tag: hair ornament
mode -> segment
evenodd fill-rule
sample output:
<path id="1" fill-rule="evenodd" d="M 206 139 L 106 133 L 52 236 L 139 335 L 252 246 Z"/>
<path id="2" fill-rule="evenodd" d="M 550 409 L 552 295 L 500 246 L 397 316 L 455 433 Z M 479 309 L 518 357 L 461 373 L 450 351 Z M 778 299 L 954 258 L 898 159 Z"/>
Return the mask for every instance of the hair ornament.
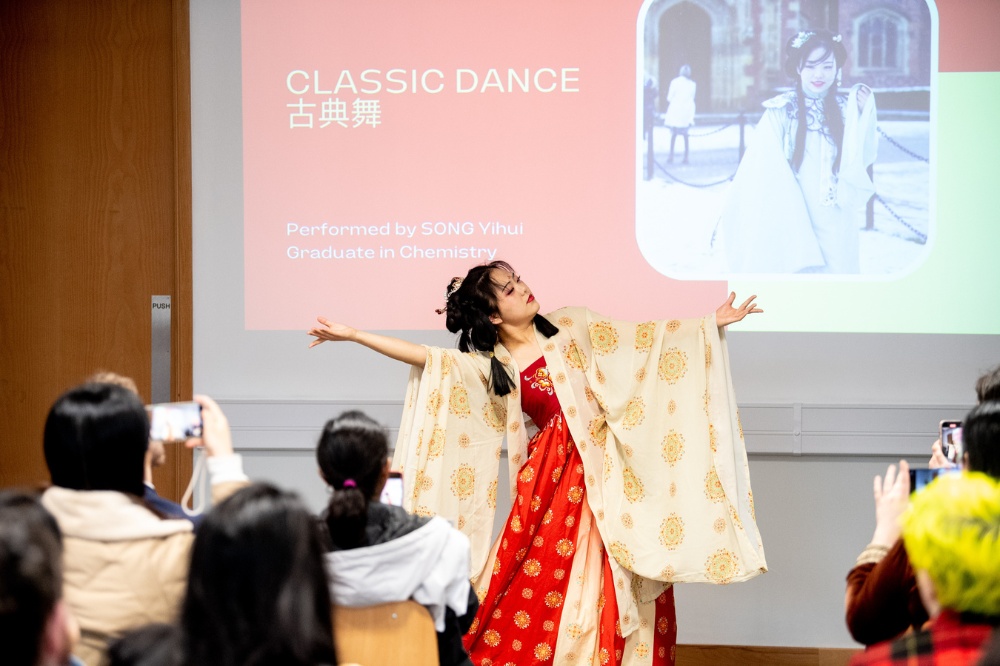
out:
<path id="1" fill-rule="evenodd" d="M 792 40 L 790 44 L 791 48 L 799 49 L 811 38 L 817 34 L 812 31 L 799 31 Z M 839 35 L 833 39 L 839 41 Z"/>
<path id="2" fill-rule="evenodd" d="M 343 488 L 357 488 L 357 485 L 354 479 L 348 478 L 343 482 L 342 487 Z"/>
<path id="3" fill-rule="evenodd" d="M 456 277 L 452 279 L 452 280 L 446 293 L 446 298 L 450 299 L 460 288 L 463 282 L 463 277 Z"/>
<path id="4" fill-rule="evenodd" d="M 837 34 L 832 37 L 832 41 L 836 43 L 841 43 L 843 38 L 841 34 Z"/>

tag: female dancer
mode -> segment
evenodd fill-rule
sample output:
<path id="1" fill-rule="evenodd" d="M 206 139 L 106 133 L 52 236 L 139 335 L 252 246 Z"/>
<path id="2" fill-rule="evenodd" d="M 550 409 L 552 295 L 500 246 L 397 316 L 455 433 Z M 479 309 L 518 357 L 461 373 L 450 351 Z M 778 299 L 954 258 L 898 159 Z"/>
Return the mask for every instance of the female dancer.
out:
<path id="1" fill-rule="evenodd" d="M 876 161 L 876 115 L 874 98 L 869 87 L 857 83 L 847 94 L 840 93 L 837 86 L 847 54 L 840 36 L 824 31 L 805 31 L 792 36 L 785 47 L 785 71 L 795 82 L 795 89 L 764 101 L 765 110 L 733 181 L 720 222 L 723 231 L 729 270 L 734 273 L 788 273 L 793 272 L 856 273 L 860 271 L 860 228 L 865 224 L 865 207 L 875 190 L 867 169 Z"/>
<path id="2" fill-rule="evenodd" d="M 471 539 L 473 583 L 482 603 L 465 641 L 474 663 L 492 666 L 510 663 L 672 663 L 676 633 L 671 582 L 728 582 L 748 579 L 767 569 L 754 519 L 745 453 L 728 372 L 728 359 L 719 328 L 758 310 L 752 298 L 734 308 L 735 294 L 712 315 L 701 319 L 630 324 L 612 321 L 581 308 L 566 308 L 543 317 L 533 293 L 506 262 L 493 262 L 452 280 L 447 291 L 447 328 L 459 335 L 459 350 L 432 348 L 358 330 L 320 318 L 311 345 L 338 340 L 354 341 L 413 366 L 393 465 L 408 479 L 407 507 L 419 514 L 434 513 L 450 518 Z M 500 536 L 490 546 L 503 437 L 507 434 L 512 507 Z"/>

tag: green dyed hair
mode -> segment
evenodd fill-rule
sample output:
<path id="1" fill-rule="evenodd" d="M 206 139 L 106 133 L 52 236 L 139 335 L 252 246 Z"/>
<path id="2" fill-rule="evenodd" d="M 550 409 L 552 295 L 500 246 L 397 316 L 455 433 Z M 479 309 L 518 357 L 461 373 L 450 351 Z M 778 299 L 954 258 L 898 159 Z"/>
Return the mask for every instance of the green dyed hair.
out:
<path id="1" fill-rule="evenodd" d="M 940 476 L 913 497 L 912 503 L 903 518 L 903 540 L 913 568 L 927 571 L 936 588 L 937 598 L 943 608 L 1000 617 L 1000 482 L 978 471 Z"/>

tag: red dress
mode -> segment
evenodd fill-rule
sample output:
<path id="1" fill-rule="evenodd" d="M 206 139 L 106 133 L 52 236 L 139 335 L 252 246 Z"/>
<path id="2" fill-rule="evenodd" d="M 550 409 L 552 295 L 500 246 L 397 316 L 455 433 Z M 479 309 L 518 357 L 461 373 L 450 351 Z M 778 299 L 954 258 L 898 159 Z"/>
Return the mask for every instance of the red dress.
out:
<path id="1" fill-rule="evenodd" d="M 528 444 L 528 458 L 520 470 L 511 512 L 500 536 L 500 545 L 490 584 L 464 642 L 476 666 L 496 666 L 552 663 L 560 635 L 560 621 L 574 555 L 583 549 L 576 532 L 583 512 L 588 512 L 582 461 L 567 427 L 542 356 L 520 374 L 521 408 L 540 429 Z M 599 630 L 593 655 L 582 655 L 578 663 L 623 664 L 625 639 L 620 635 L 617 606 L 608 557 L 602 546 L 603 570 L 599 599 L 593 600 L 595 612 L 599 613 Z M 656 627 L 651 664 L 673 664 L 676 631 L 672 586 L 656 600 Z M 561 628 L 572 636 L 572 626 Z"/>

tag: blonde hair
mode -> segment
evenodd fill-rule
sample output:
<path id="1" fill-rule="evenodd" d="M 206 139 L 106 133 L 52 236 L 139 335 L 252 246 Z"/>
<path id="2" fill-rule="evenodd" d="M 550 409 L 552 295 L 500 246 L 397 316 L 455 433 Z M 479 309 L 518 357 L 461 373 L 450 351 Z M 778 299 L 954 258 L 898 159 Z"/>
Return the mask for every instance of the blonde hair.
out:
<path id="1" fill-rule="evenodd" d="M 139 391 L 136 383 L 131 377 L 125 376 L 111 371 L 99 370 L 86 379 L 86 383 L 103 383 L 116 385 L 126 389 L 138 395 Z"/>
<path id="2" fill-rule="evenodd" d="M 942 475 L 915 495 L 903 521 L 903 537 L 907 553 L 913 568 L 927 571 L 935 586 L 938 600 L 943 608 L 992 616 L 1000 615 L 1000 482 L 980 472 Z"/>

